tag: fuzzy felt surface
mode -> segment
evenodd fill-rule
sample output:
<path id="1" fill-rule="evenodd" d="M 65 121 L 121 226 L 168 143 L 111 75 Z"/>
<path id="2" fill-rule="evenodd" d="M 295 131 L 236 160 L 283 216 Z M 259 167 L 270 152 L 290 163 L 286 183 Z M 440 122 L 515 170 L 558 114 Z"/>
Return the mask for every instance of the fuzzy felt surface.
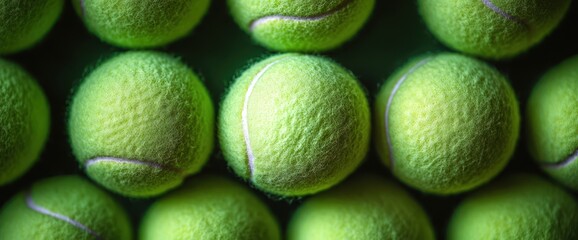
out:
<path id="1" fill-rule="evenodd" d="M 518 103 L 511 87 L 505 78 L 497 70 L 478 60 L 457 54 L 442 53 L 414 59 L 402 67 L 388 79 L 377 96 L 374 112 L 375 140 L 376 147 L 383 161 L 391 170 L 395 176 L 405 183 L 422 191 L 437 194 L 451 194 L 466 191 L 486 182 L 499 173 L 508 162 L 514 150 L 519 133 L 520 120 Z"/>
<path id="2" fill-rule="evenodd" d="M 30 188 L 14 196 L 0 211 L 0 239 L 111 239 L 128 240 L 132 238 L 131 224 L 125 212 L 118 203 L 105 192 L 79 176 L 70 175 L 54 177 L 38 181 Z"/>
<path id="3" fill-rule="evenodd" d="M 494 182 L 466 198 L 456 209 L 450 221 L 448 229 L 448 240 L 505 239 L 513 239 L 517 240 L 534 239 L 546 240 L 551 239 L 565 240 L 578 239 L 578 204 L 573 197 L 557 186 L 536 176 L 523 174 L 509 176 Z"/>
<path id="4" fill-rule="evenodd" d="M 180 184 L 183 178 L 200 170 L 207 160 L 212 150 L 214 142 L 214 111 L 212 102 L 207 91 L 197 76 L 185 65 L 177 59 L 162 53 L 145 51 L 123 53 L 106 61 L 86 77 L 73 96 L 69 116 L 68 127 L 73 153 L 86 170 L 89 176 L 110 190 L 129 196 L 145 197 L 159 194 Z"/>
<path id="5" fill-rule="evenodd" d="M 357 80 L 344 68 L 325 58 L 296 54 L 282 54 L 270 57 L 255 64 L 244 72 L 231 87 L 221 106 L 219 120 L 219 137 L 224 157 L 236 174 L 249 181 L 261 190 L 278 195 L 287 196 L 296 196 L 312 194 L 335 185 L 356 169 L 367 152 L 370 134 L 370 116 L 367 99 Z"/>
<path id="6" fill-rule="evenodd" d="M 363 175 L 349 179 L 336 187 L 307 199 L 297 210 L 291 218 L 287 232 L 287 240 L 310 240 L 370 239 L 405 239 L 426 240 L 435 238 L 433 228 L 421 206 L 406 192 L 400 187 L 393 183 L 375 175 Z"/>
<path id="7" fill-rule="evenodd" d="M 156 201 L 147 211 L 142 221 L 139 232 L 140 239 L 145 240 L 165 239 L 169 240 L 176 239 L 189 239 L 210 240 L 214 239 L 229 240 L 276 240 L 281 239 L 279 225 L 266 205 L 262 202 L 244 186 L 224 178 L 211 175 L 202 175 L 191 179 L 177 190 Z"/>
<path id="8" fill-rule="evenodd" d="M 35 163 L 41 152 L 48 136 L 49 128 L 49 108 L 46 97 L 40 87 L 30 75 L 21 67 L 11 62 L 0 59 L 0 171 L 0 186 L 10 182 L 21 176 Z"/>
<path id="9" fill-rule="evenodd" d="M 529 99 L 526 113 L 529 149 L 536 161 L 554 178 L 573 189 L 578 190 L 578 56 L 574 56 L 557 65 L 547 72 L 535 86 Z"/>
<path id="10" fill-rule="evenodd" d="M 31 47 L 37 43 L 50 31 L 62 12 L 64 0 L 0 0 L 0 55 L 15 53 Z"/>
<path id="11" fill-rule="evenodd" d="M 239 26 L 253 37 L 255 41 L 268 48 L 279 51 L 315 52 L 329 50 L 337 47 L 353 37 L 363 26 L 373 11 L 375 0 L 327 0 L 323 1 L 301 0 L 295 1 L 273 0 L 268 1 L 252 0 L 229 0 L 228 3 L 231 14 Z"/>
<path id="12" fill-rule="evenodd" d="M 520 0 L 516 1 L 508 0 L 418 0 L 419 10 L 426 24 L 432 33 L 442 42 L 452 48 L 465 53 L 492 59 L 512 58 L 537 44 L 553 30 L 563 18 L 568 9 L 571 2 L 570 0 Z"/>
<path id="13" fill-rule="evenodd" d="M 208 10 L 211 0 L 94 0 L 72 0 L 78 14 L 84 22 L 88 30 L 107 43 L 122 47 L 131 48 L 143 48 L 163 46 L 186 36 L 198 25 Z"/>

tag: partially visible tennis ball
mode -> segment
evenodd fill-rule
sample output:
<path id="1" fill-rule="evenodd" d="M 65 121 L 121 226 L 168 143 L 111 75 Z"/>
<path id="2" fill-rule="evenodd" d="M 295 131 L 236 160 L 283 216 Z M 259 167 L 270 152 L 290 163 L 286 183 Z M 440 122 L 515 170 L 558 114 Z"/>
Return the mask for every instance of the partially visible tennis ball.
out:
<path id="1" fill-rule="evenodd" d="M 72 0 L 78 14 L 82 19 L 89 31 L 96 35 L 102 40 L 110 44 L 122 47 L 131 48 L 146 48 L 163 46 L 182 38 L 189 34 L 199 23 L 207 11 L 211 0 L 95 0 Z"/>
<path id="2" fill-rule="evenodd" d="M 514 92 L 504 76 L 490 66 L 478 60 L 457 54 L 443 53 L 414 59 L 400 69 L 389 78 L 378 94 L 375 106 L 375 142 L 377 150 L 385 164 L 390 168 L 394 175 L 407 184 L 422 191 L 437 194 L 451 194 L 466 191 L 485 183 L 499 173 L 505 166 L 513 153 L 519 133 L 520 118 L 518 105 Z"/>
<path id="3" fill-rule="evenodd" d="M 502 0 L 419 0 L 418 5 L 425 22 L 433 34 L 442 42 L 452 48 L 465 53 L 492 59 L 511 58 L 523 52 L 542 41 L 542 39 L 552 32 L 563 18 L 568 9 L 571 2 L 570 0 L 524 0 L 520 1 Z"/>
<path id="4" fill-rule="evenodd" d="M 239 26 L 253 37 L 255 41 L 268 48 L 279 51 L 288 51 L 311 52 L 330 50 L 339 46 L 354 36 L 363 26 L 371 14 L 376 0 L 324 0 L 320 1 L 308 0 L 287 1 L 281 0 L 264 1 L 260 0 L 228 0 L 229 8 L 232 16 Z"/>
<path id="5" fill-rule="evenodd" d="M 90 177 L 108 189 L 126 196 L 139 197 L 147 197 L 157 195 L 179 185 L 185 177 L 199 171 L 208 159 L 213 147 L 214 137 L 214 110 L 209 94 L 197 76 L 185 65 L 177 59 L 162 53 L 154 52 L 128 52 L 116 56 L 105 62 L 86 77 L 72 98 L 70 109 L 68 126 L 73 152 Z"/>
<path id="6" fill-rule="evenodd" d="M 265 204 L 243 186 L 239 184 L 221 177 L 207 175 L 193 178 L 177 190 L 161 198 L 148 209 L 142 221 L 139 232 L 139 236 L 141 240 L 172 239 L 197 239 L 266 240 L 281 239 L 279 225 Z"/>
<path id="7" fill-rule="evenodd" d="M 0 55 L 15 53 L 31 47 L 40 41 L 51 29 L 61 14 L 64 4 L 63 0 L 0 0 Z"/>
<path id="8" fill-rule="evenodd" d="M 456 209 L 449 223 L 448 240 L 507 239 L 544 239 L 571 240 L 578 239 L 578 204 L 573 197 L 558 187 L 536 176 L 522 174 L 518 174 L 501 179 L 490 184 L 465 199 Z"/>
<path id="9" fill-rule="evenodd" d="M 413 239 L 420 240 L 435 239 L 432 226 L 421 206 L 406 192 L 395 184 L 375 176 L 371 175 L 353 178 L 334 188 L 314 196 L 307 200 L 299 207 L 290 221 L 288 229 L 288 240 L 303 240 L 376 239 Z"/>
<path id="10" fill-rule="evenodd" d="M 46 179 L 34 183 L 31 188 L 16 195 L 4 205 L 0 212 L 0 239 L 128 239 L 132 239 L 132 231 L 130 222 L 127 215 L 120 205 L 104 191 L 78 176 L 60 176 Z"/>
<path id="11" fill-rule="evenodd" d="M 578 190 L 578 56 L 574 56 L 548 71 L 535 86 L 529 99 L 526 112 L 529 149 L 535 159 L 547 173 L 560 182 L 569 187 Z"/>
<path id="12" fill-rule="evenodd" d="M 256 63 L 242 74 L 231 87 L 222 104 L 219 120 L 219 137 L 224 157 L 236 174 L 253 183 L 257 188 L 276 195 L 287 196 L 299 196 L 315 193 L 337 184 L 356 169 L 366 154 L 368 148 L 370 133 L 370 115 L 367 99 L 359 83 L 351 73 L 327 58 L 296 54 L 283 54 L 273 56 Z"/>
<path id="13" fill-rule="evenodd" d="M 16 64 L 0 59 L 0 186 L 4 185 L 18 178 L 28 171 L 38 158 L 48 137 L 49 129 L 49 107 L 45 96 L 42 90 L 35 81 L 26 71 Z"/>

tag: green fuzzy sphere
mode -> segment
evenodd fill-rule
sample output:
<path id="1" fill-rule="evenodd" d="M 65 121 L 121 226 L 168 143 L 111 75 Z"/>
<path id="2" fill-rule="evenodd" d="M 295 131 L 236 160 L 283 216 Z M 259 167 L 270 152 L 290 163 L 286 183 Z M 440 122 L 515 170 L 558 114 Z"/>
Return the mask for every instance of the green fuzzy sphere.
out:
<path id="1" fill-rule="evenodd" d="M 0 212 L 0 239 L 107 239 L 130 240 L 132 236 L 132 229 L 127 215 L 120 205 L 104 191 L 78 176 L 60 176 L 46 179 L 36 182 L 28 189 L 16 195 L 4 205 Z"/>
<path id="2" fill-rule="evenodd" d="M 406 192 L 395 184 L 375 176 L 371 175 L 353 178 L 334 188 L 307 199 L 297 210 L 290 221 L 288 229 L 288 240 L 304 240 L 377 239 L 422 240 L 435 239 L 432 226 L 421 206 Z"/>
<path id="3" fill-rule="evenodd" d="M 147 211 L 141 223 L 139 237 L 143 240 L 149 240 L 164 239 L 168 240 L 177 239 L 189 239 L 210 240 L 214 239 L 227 240 L 272 240 L 281 239 L 279 225 L 265 204 L 242 185 L 220 177 L 207 175 L 194 178 L 177 190 L 165 196 L 153 204 Z"/>
<path id="4" fill-rule="evenodd" d="M 90 73 L 73 96 L 69 116 L 69 133 L 74 154 L 83 166 L 90 177 L 108 189 L 126 196 L 146 197 L 160 194 L 171 188 L 178 186 L 186 176 L 198 172 L 207 160 L 213 148 L 214 132 L 214 109 L 207 91 L 196 75 L 185 65 L 178 60 L 165 54 L 153 52 L 127 52 L 119 55 L 107 61 Z"/>
<path id="5" fill-rule="evenodd" d="M 523 0 L 519 1 L 509 0 L 419 0 L 418 5 L 425 22 L 433 34 L 442 42 L 452 48 L 465 53 L 492 59 L 512 58 L 537 44 L 551 32 L 552 32 L 563 18 L 569 7 L 571 0 Z"/>
<path id="6" fill-rule="evenodd" d="M 0 0 L 0 55 L 15 53 L 31 47 L 40 41 L 50 31 L 62 12 L 64 0 Z"/>
<path id="7" fill-rule="evenodd" d="M 110 44 L 122 47 L 131 48 L 141 48 L 158 47 L 168 44 L 184 37 L 190 33 L 199 23 L 207 11 L 211 0 L 72 0 L 78 14 L 84 22 L 88 30 L 97 36 L 102 40 Z"/>
<path id="8" fill-rule="evenodd" d="M 422 191 L 439 194 L 452 194 L 469 190 L 489 180 L 500 172 L 508 162 L 515 148 L 519 132 L 520 117 L 518 104 L 514 93 L 507 81 L 497 70 L 482 62 L 462 55 L 443 53 L 414 59 L 394 73 L 379 92 L 375 106 L 375 143 L 382 160 L 400 180 Z"/>
<path id="9" fill-rule="evenodd" d="M 568 187 L 578 190 L 578 56 L 574 56 L 547 72 L 535 86 L 527 105 L 527 125 L 529 149 L 535 159 L 547 173 Z"/>
<path id="10" fill-rule="evenodd" d="M 296 0 L 292 1 L 280 0 L 228 0 L 229 8 L 234 19 L 241 28 L 248 33 L 259 43 L 270 49 L 282 51 L 316 52 L 334 49 L 353 37 L 363 26 L 371 14 L 376 0 L 324 0 L 320 1 L 308 0 Z"/>
<path id="11" fill-rule="evenodd" d="M 529 240 L 540 239 L 573 240 L 578 239 L 578 204 L 573 197 L 558 187 L 536 176 L 519 174 L 497 181 L 466 198 L 457 208 L 451 218 L 448 229 L 448 240 L 461 240 L 512 239 Z"/>
<path id="12" fill-rule="evenodd" d="M 49 130 L 49 107 L 45 95 L 32 77 L 26 71 L 16 64 L 0 59 L 0 186 L 4 185 L 16 179 L 21 176 L 36 162 L 47 139 Z"/>
<path id="13" fill-rule="evenodd" d="M 232 86 L 222 104 L 219 122 L 219 138 L 224 156 L 236 174 L 253 183 L 257 188 L 273 194 L 285 196 L 297 196 L 315 193 L 335 185 L 355 170 L 365 156 L 368 149 L 370 133 L 370 114 L 366 97 L 357 80 L 346 70 L 337 64 L 325 58 L 295 54 L 283 54 L 270 57 L 255 64 L 243 73 Z"/>

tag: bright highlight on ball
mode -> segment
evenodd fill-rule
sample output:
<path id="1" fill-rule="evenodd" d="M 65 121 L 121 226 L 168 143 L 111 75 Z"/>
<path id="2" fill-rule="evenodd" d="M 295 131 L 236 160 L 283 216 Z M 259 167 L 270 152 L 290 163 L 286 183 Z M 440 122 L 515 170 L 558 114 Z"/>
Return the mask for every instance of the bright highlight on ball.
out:
<path id="1" fill-rule="evenodd" d="M 323 51 L 334 49 L 353 37 L 363 26 L 371 14 L 376 0 L 324 0 L 320 1 L 310 0 L 287 1 L 275 0 L 271 1 L 251 0 L 229 0 L 228 3 L 231 14 L 239 26 L 248 33 L 259 43 L 270 49 L 281 51 L 314 52 Z"/>
<path id="2" fill-rule="evenodd" d="M 337 184 L 356 169 L 368 151 L 370 132 L 370 115 L 367 99 L 358 81 L 346 70 L 329 59 L 299 54 L 283 54 L 273 56 L 256 63 L 242 74 L 231 87 L 222 104 L 219 121 L 219 137 L 224 157 L 235 173 L 250 182 L 263 191 L 282 196 L 299 196 L 316 193 Z"/>
<path id="3" fill-rule="evenodd" d="M 179 185 L 185 177 L 198 172 L 208 159 L 213 147 L 214 137 L 214 110 L 209 94 L 195 73 L 177 59 L 162 53 L 154 52 L 129 52 L 121 54 L 106 61 L 86 77 L 73 96 L 70 109 L 68 126 L 73 153 L 91 178 L 110 190 L 126 196 L 137 197 L 147 197 L 160 194 Z"/>
<path id="4" fill-rule="evenodd" d="M 416 58 L 401 68 L 389 78 L 378 94 L 374 110 L 375 141 L 376 147 L 383 161 L 400 180 L 413 187 L 425 192 L 440 194 L 452 194 L 466 191 L 485 183 L 499 173 L 508 162 L 514 150 L 519 133 L 520 116 L 518 104 L 514 93 L 504 76 L 490 66 L 478 60 L 457 54 L 444 53 Z"/>

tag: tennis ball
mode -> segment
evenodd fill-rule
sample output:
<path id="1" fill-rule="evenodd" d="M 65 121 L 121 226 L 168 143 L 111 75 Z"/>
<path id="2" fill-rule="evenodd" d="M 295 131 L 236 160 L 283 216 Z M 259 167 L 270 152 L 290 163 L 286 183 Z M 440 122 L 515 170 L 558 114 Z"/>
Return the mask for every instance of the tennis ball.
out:
<path id="1" fill-rule="evenodd" d="M 524 174 L 518 174 L 501 179 L 483 188 L 465 199 L 456 209 L 451 218 L 448 229 L 448 240 L 456 240 L 465 239 L 469 240 L 484 239 L 552 239 L 565 240 L 578 239 L 578 204 L 573 197 L 558 187 L 536 176 Z"/>
<path id="2" fill-rule="evenodd" d="M 121 47 L 132 48 L 142 48 L 157 47 L 169 44 L 188 35 L 199 23 L 209 8 L 210 0 L 165 0 L 161 1 L 155 0 L 72 0 L 77 13 L 82 19 L 88 30 L 107 43 Z"/>
<path id="3" fill-rule="evenodd" d="M 261 201 L 248 190 L 239 184 L 221 177 L 210 175 L 196 177 L 186 183 L 177 190 L 156 201 L 147 211 L 144 216 L 139 231 L 139 237 L 143 240 L 168 239 L 209 239 L 270 240 L 281 239 L 279 225 L 265 204 Z"/>
<path id="4" fill-rule="evenodd" d="M 486 58 L 495 59 L 511 58 L 523 52 L 542 41 L 549 33 L 553 31 L 563 18 L 569 7 L 571 0 L 525 0 L 521 1 L 501 0 L 418 0 L 419 10 L 428 28 L 438 39 L 449 47 L 465 53 Z"/>
<path id="5" fill-rule="evenodd" d="M 82 178 L 70 175 L 54 177 L 42 180 L 35 183 L 28 189 L 16 195 L 6 203 L 0 211 L 0 239 L 132 239 L 131 225 L 125 212 L 119 204 L 105 192 Z"/>
<path id="6" fill-rule="evenodd" d="M 70 108 L 68 127 L 73 153 L 91 178 L 110 190 L 126 196 L 137 197 L 148 197 L 160 194 L 179 185 L 185 177 L 199 171 L 207 160 L 213 148 L 214 130 L 214 110 L 209 94 L 197 76 L 185 65 L 175 58 L 161 53 L 144 51 L 123 53 L 106 61 L 86 77 L 74 94 Z"/>
<path id="7" fill-rule="evenodd" d="M 439 194 L 454 194 L 472 189 L 491 179 L 503 169 L 513 153 L 519 133 L 520 118 L 518 105 L 514 92 L 504 76 L 490 66 L 478 60 L 457 54 L 442 53 L 416 58 L 408 63 L 391 76 L 379 92 L 375 105 L 374 117 L 376 131 L 374 135 L 376 147 L 383 161 L 401 181 L 424 192 Z"/>
<path id="8" fill-rule="evenodd" d="M 26 71 L 16 64 L 0 59 L 0 175 L 0 186 L 4 185 L 16 179 L 24 174 L 35 163 L 39 156 L 47 139 L 49 130 L 49 107 L 45 95 L 33 78 Z"/>
<path id="9" fill-rule="evenodd" d="M 360 239 L 417 239 L 422 240 L 435 239 L 432 226 L 421 206 L 406 192 L 394 183 L 372 175 L 366 175 L 353 178 L 336 187 L 307 199 L 296 211 L 290 221 L 288 229 L 288 240 L 300 240 L 313 239 L 317 240 Z"/>
<path id="10" fill-rule="evenodd" d="M 362 27 L 370 16 L 376 0 L 325 0 L 321 1 L 309 0 L 298 0 L 294 1 L 274 0 L 267 1 L 257 0 L 228 0 L 229 9 L 235 21 L 244 31 L 248 33 L 259 43 L 270 49 L 282 51 L 316 52 L 334 49 L 353 37 Z"/>
<path id="11" fill-rule="evenodd" d="M 351 73 L 329 59 L 320 57 L 296 54 L 282 54 L 270 57 L 255 64 L 245 71 L 231 87 L 222 104 L 219 120 L 219 137 L 223 154 L 229 165 L 236 174 L 249 181 L 263 191 L 281 196 L 298 196 L 315 193 L 335 185 L 355 170 L 364 157 L 368 149 L 370 132 L 370 114 L 366 97 L 358 82 Z"/>
<path id="12" fill-rule="evenodd" d="M 61 14 L 64 4 L 63 0 L 0 0 L 0 55 L 15 53 L 31 47 L 40 41 L 51 29 Z"/>
<path id="13" fill-rule="evenodd" d="M 547 72 L 536 85 L 528 101 L 526 114 L 529 149 L 534 158 L 546 172 L 558 181 L 573 189 L 578 191 L 578 67 L 578 56 L 574 56 Z"/>

